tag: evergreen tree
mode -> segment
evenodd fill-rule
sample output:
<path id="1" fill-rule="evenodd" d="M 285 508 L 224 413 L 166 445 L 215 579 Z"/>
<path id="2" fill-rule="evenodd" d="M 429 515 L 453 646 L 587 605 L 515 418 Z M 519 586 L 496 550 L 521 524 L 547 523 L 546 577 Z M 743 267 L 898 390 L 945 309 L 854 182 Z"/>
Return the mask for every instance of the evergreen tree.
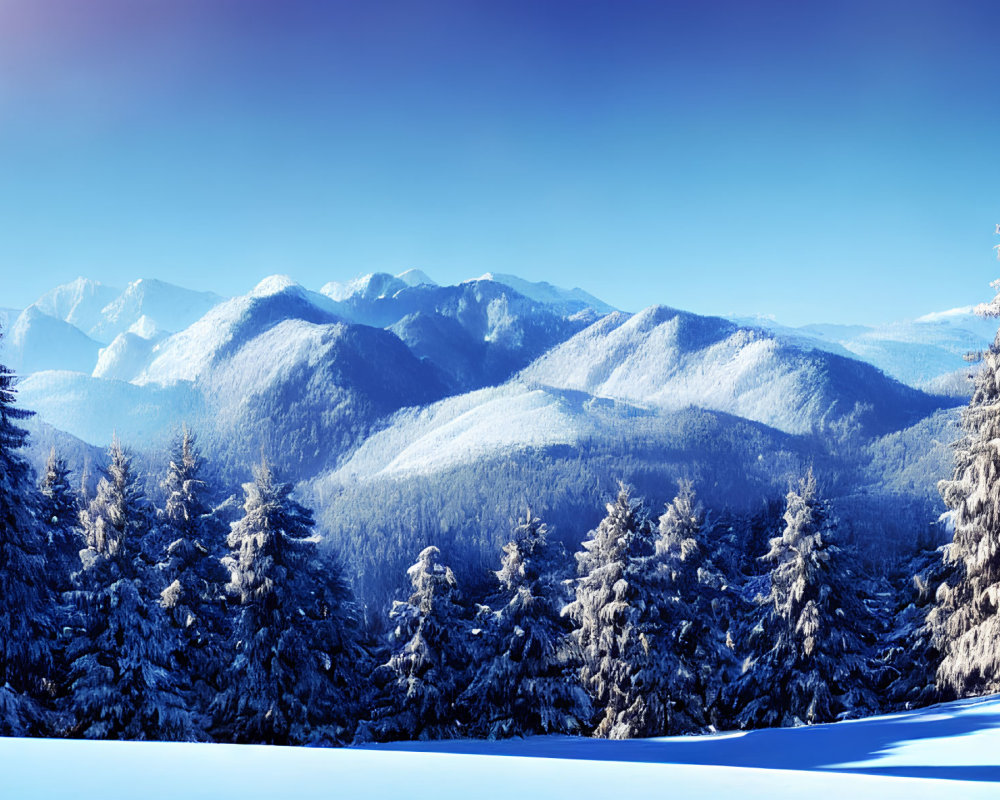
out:
<path id="1" fill-rule="evenodd" d="M 227 662 L 228 624 L 225 590 L 229 575 L 221 560 L 224 543 L 223 526 L 214 516 L 206 497 L 208 487 L 202 478 L 203 462 L 193 434 L 185 427 L 175 444 L 163 488 L 166 494 L 163 527 L 170 542 L 161 568 L 167 585 L 161 594 L 161 603 L 177 634 L 178 649 L 173 656 L 190 694 L 190 706 L 202 718 L 202 726 L 206 728 L 210 703 L 222 689 Z"/>
<path id="2" fill-rule="evenodd" d="M 937 605 L 930 617 L 943 656 L 937 672 L 937 687 L 948 695 L 963 697 L 1000 691 L 1000 519 L 1000 449 L 996 446 L 1000 436 L 1000 337 L 1000 333 L 992 346 L 984 353 L 982 366 L 975 378 L 974 394 L 962 415 L 963 439 L 957 444 L 953 480 L 940 483 L 941 493 L 953 516 L 954 536 L 947 557 L 956 567 L 953 577 L 941 585 L 937 594 Z M 977 311 L 988 317 L 1000 317 L 1000 297 L 999 293 L 991 303 L 980 306 Z M 1000 282 L 994 282 L 994 288 L 1000 289 Z"/>
<path id="3" fill-rule="evenodd" d="M 32 414 L 15 406 L 16 392 L 14 374 L 0 364 L 0 596 L 3 600 L 0 610 L 0 736 L 36 734 L 43 730 L 44 720 L 37 701 L 47 696 L 52 686 L 48 678 L 52 664 L 52 635 L 51 604 L 43 554 L 44 537 L 36 518 L 39 501 L 30 467 L 18 451 L 26 443 L 27 433 L 16 424 Z"/>
<path id="4" fill-rule="evenodd" d="M 834 529 L 827 507 L 818 499 L 815 479 L 812 472 L 787 494 L 784 533 L 772 539 L 765 560 L 771 564 L 769 595 L 761 599 L 761 617 L 749 636 L 750 655 L 731 694 L 740 727 L 788 726 L 793 724 L 822 722 L 877 709 L 877 703 L 867 684 L 865 656 L 871 628 L 871 619 L 855 588 L 842 549 L 834 544 Z"/>
<path id="5" fill-rule="evenodd" d="M 704 509 L 696 497 L 691 480 L 680 480 L 678 495 L 667 506 L 659 521 L 659 533 L 656 543 L 661 634 L 655 648 L 660 660 L 664 695 L 662 701 L 667 711 L 667 733 L 680 733 L 701 730 L 720 722 L 720 699 L 722 688 L 735 668 L 733 651 L 726 643 L 735 602 L 722 571 L 716 566 L 708 536 Z"/>
<path id="6" fill-rule="evenodd" d="M 255 470 L 255 481 L 245 485 L 244 517 L 234 524 L 227 540 L 231 552 L 224 561 L 230 572 L 229 592 L 239 607 L 234 633 L 235 655 L 228 684 L 213 706 L 223 733 L 236 742 L 279 744 L 328 743 L 345 741 L 353 731 L 363 658 L 353 598 L 338 565 L 323 555 L 313 534 L 313 514 L 291 498 L 292 486 L 277 481 L 267 462 Z"/>
<path id="7" fill-rule="evenodd" d="M 69 477 L 70 471 L 64 459 L 57 455 L 54 446 L 50 452 L 41 486 L 40 520 L 47 535 L 47 560 L 51 587 L 58 592 L 65 592 L 71 588 L 71 575 L 80 568 L 80 550 L 85 546 L 79 526 L 79 499 L 70 484 Z"/>
<path id="8" fill-rule="evenodd" d="M 593 713 L 590 700 L 578 681 L 579 658 L 560 610 L 564 604 L 564 592 L 558 581 L 547 526 L 529 511 L 516 529 L 514 539 L 504 546 L 500 570 L 495 573 L 500 584 L 500 609 L 487 615 L 486 645 L 472 662 L 479 666 L 462 699 L 470 725 L 469 734 L 491 738 L 556 733 L 579 733 L 586 728 Z"/>
<path id="9" fill-rule="evenodd" d="M 615 502 L 607 504 L 607 515 L 583 543 L 583 551 L 577 554 L 579 578 L 576 584 L 575 599 L 562 610 L 575 624 L 573 635 L 582 652 L 581 682 L 589 692 L 598 709 L 599 719 L 593 735 L 616 739 L 652 735 L 662 732 L 666 725 L 666 710 L 662 702 L 660 665 L 652 645 L 660 637 L 659 610 L 655 593 L 656 586 L 655 551 L 650 526 L 640 502 L 631 497 L 629 489 L 622 485 Z"/>
<path id="10" fill-rule="evenodd" d="M 152 512 L 132 468 L 131 459 L 116 438 L 111 445 L 107 476 L 99 482 L 96 495 L 80 518 L 87 547 L 81 554 L 83 568 L 77 579 L 81 632 L 69 644 L 72 713 L 75 719 L 73 733 L 87 738 L 178 740 L 192 739 L 195 733 L 171 664 L 171 630 L 159 603 L 159 580 L 153 568 L 141 558 L 141 540 L 152 528 Z"/>
<path id="11" fill-rule="evenodd" d="M 413 591 L 407 602 L 396 601 L 390 613 L 393 651 L 388 663 L 382 666 L 375 678 L 381 690 L 373 720 L 359 731 L 359 740 L 433 739 L 454 738 L 463 733 L 456 701 L 466 681 L 465 672 L 469 650 L 468 627 L 459 604 L 457 582 L 451 569 L 440 563 L 440 550 L 432 545 L 420 552 L 417 562 L 407 570 Z"/>

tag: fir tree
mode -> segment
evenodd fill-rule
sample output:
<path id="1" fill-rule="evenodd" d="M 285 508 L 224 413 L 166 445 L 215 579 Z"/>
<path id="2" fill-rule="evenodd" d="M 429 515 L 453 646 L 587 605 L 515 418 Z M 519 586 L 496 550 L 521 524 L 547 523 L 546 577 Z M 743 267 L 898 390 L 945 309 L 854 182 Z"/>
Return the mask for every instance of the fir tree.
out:
<path id="1" fill-rule="evenodd" d="M 407 570 L 413 591 L 407 602 L 396 601 L 390 613 L 393 651 L 388 663 L 382 666 L 376 676 L 381 692 L 374 720 L 359 731 L 359 740 L 431 739 L 454 738 L 463 733 L 455 703 L 466 681 L 465 671 L 468 653 L 468 630 L 458 600 L 457 582 L 451 569 L 440 563 L 440 550 L 432 545 L 420 552 L 417 562 Z"/>
<path id="2" fill-rule="evenodd" d="M 734 605 L 725 577 L 714 561 L 703 507 L 696 497 L 691 480 L 680 480 L 678 494 L 660 517 L 656 544 L 661 634 L 654 648 L 661 661 L 663 702 L 667 715 L 666 732 L 674 734 L 702 730 L 719 722 L 721 689 L 735 668 L 733 651 L 727 644 L 728 628 Z"/>
<path id="3" fill-rule="evenodd" d="M 54 446 L 50 452 L 41 486 L 40 519 L 47 534 L 47 560 L 49 567 L 50 583 L 56 592 L 65 592 L 71 588 L 71 576 L 80 566 L 80 550 L 85 546 L 79 526 L 79 500 L 69 481 L 70 471 L 64 459 L 57 455 Z"/>
<path id="4" fill-rule="evenodd" d="M 170 628 L 159 604 L 159 582 L 155 571 L 141 558 L 141 541 L 152 529 L 152 513 L 133 470 L 131 459 L 116 438 L 109 449 L 110 465 L 81 521 L 87 547 L 81 554 L 83 568 L 78 578 L 81 633 L 69 644 L 71 703 L 75 723 L 72 733 L 88 738 L 180 740 L 194 738 L 192 723 L 172 669 Z"/>
<path id="5" fill-rule="evenodd" d="M 761 617 L 749 637 L 751 653 L 731 694 L 740 727 L 788 726 L 800 723 L 822 722 L 877 709 L 877 703 L 867 684 L 865 655 L 872 625 L 867 611 L 856 591 L 841 548 L 834 544 L 834 529 L 827 507 L 818 499 L 815 479 L 812 472 L 787 494 L 784 533 L 771 539 L 769 552 L 764 557 L 771 565 L 769 594 L 761 600 Z"/>
<path id="6" fill-rule="evenodd" d="M 37 700 L 47 697 L 51 688 L 48 678 L 52 663 L 51 643 L 52 635 L 51 606 L 43 554 L 44 536 L 36 519 L 39 502 L 31 469 L 18 451 L 26 443 L 27 433 L 16 424 L 32 415 L 15 405 L 16 393 L 14 374 L 0 364 L 0 597 L 3 601 L 0 611 L 0 735 L 38 734 L 45 723 Z"/>
<path id="7" fill-rule="evenodd" d="M 203 461 L 192 433 L 185 427 L 175 444 L 163 487 L 167 497 L 165 506 L 163 527 L 170 542 L 161 568 L 167 585 L 161 594 L 161 603 L 177 633 L 178 651 L 173 655 L 190 694 L 190 704 L 207 726 L 210 703 L 222 688 L 227 661 L 228 623 L 225 588 L 229 575 L 221 561 L 223 542 L 223 526 L 214 516 L 206 498 L 207 486 L 202 477 Z"/>
<path id="8" fill-rule="evenodd" d="M 666 726 L 666 710 L 662 704 L 661 673 L 652 644 L 660 636 L 659 611 L 655 596 L 655 552 L 650 527 L 640 502 L 632 498 L 628 488 L 621 486 L 616 502 L 607 504 L 607 515 L 583 544 L 583 551 L 576 555 L 580 577 L 576 584 L 575 599 L 562 610 L 575 624 L 573 635 L 582 652 L 581 682 L 589 692 L 598 709 L 599 719 L 593 735 L 608 738 L 627 738 L 661 733 Z"/>
<path id="9" fill-rule="evenodd" d="M 593 712 L 589 698 L 578 681 L 579 658 L 560 610 L 564 604 L 564 592 L 558 581 L 547 526 L 529 511 L 516 529 L 514 539 L 504 546 L 500 570 L 495 573 L 500 584 L 500 609 L 486 615 L 486 646 L 474 661 L 478 668 L 462 699 L 470 725 L 469 734 L 491 738 L 556 733 L 579 733 L 586 729 Z"/>
<path id="10" fill-rule="evenodd" d="M 234 633 L 235 656 L 229 681 L 214 707 L 221 729 L 232 740 L 243 743 L 294 744 L 343 742 L 353 733 L 356 695 L 360 687 L 363 658 L 353 598 L 337 564 L 323 555 L 313 534 L 313 514 L 291 498 L 292 486 L 278 482 L 266 462 L 255 470 L 255 481 L 245 485 L 244 517 L 234 524 L 227 540 L 231 551 L 225 562 L 230 572 L 229 592 L 239 607 Z"/>
<path id="11" fill-rule="evenodd" d="M 1000 337 L 1000 333 L 992 346 L 984 353 L 982 366 L 975 378 L 974 394 L 962 415 L 963 439 L 957 444 L 953 480 L 940 483 L 941 493 L 953 516 L 954 536 L 948 551 L 948 559 L 955 567 L 954 577 L 941 585 L 937 593 L 937 605 L 930 617 L 936 641 L 943 656 L 937 671 L 937 687 L 948 695 L 963 697 L 1000 691 L 1000 519 Z M 977 311 L 987 317 L 1000 317 L 1000 297 L 999 293 L 991 303 L 978 306 Z M 1000 280 L 992 285 L 1000 290 Z"/>

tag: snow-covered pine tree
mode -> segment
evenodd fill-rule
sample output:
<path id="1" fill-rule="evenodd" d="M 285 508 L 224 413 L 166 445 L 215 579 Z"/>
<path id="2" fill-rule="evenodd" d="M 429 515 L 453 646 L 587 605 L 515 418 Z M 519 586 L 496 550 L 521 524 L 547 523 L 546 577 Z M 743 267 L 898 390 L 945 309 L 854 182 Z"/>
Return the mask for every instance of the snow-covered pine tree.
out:
<path id="1" fill-rule="evenodd" d="M 381 689 L 373 719 L 359 730 L 359 739 L 397 740 L 455 738 L 463 733 L 456 702 L 467 681 L 466 671 L 469 653 L 468 626 L 458 601 L 458 586 L 452 570 L 440 562 L 440 550 L 430 545 L 419 553 L 417 562 L 406 571 L 413 590 L 407 602 L 396 601 L 390 613 L 392 654 L 388 662 L 379 669 L 375 678 Z"/>
<path id="2" fill-rule="evenodd" d="M 720 721 L 719 701 L 722 689 L 735 670 L 735 657 L 727 642 L 728 628 L 735 600 L 728 590 L 726 578 L 714 562 L 711 543 L 708 538 L 704 508 L 697 499 L 692 481 L 681 479 L 677 496 L 668 504 L 659 521 L 656 549 L 660 574 L 659 598 L 661 634 L 654 648 L 661 661 L 660 669 L 663 685 L 663 704 L 667 710 L 667 733 L 682 733 L 704 729 Z"/>
<path id="3" fill-rule="evenodd" d="M 160 582 L 156 571 L 141 558 L 141 541 L 152 527 L 152 512 L 132 466 L 131 459 L 116 437 L 109 450 L 110 466 L 87 510 L 80 517 L 87 548 L 80 553 L 84 568 L 77 576 L 80 632 L 69 644 L 72 733 L 87 738 L 140 740 L 188 740 L 196 735 L 171 663 L 171 629 L 159 602 Z"/>
<path id="4" fill-rule="evenodd" d="M 255 470 L 255 481 L 245 484 L 244 516 L 233 525 L 227 540 L 231 552 L 224 561 L 230 572 L 229 591 L 238 608 L 234 627 L 235 655 L 227 685 L 213 706 L 221 735 L 236 742 L 277 744 L 336 743 L 349 739 L 354 729 L 357 693 L 361 689 L 364 661 L 353 597 L 338 564 L 322 552 L 313 531 L 313 513 L 291 498 L 292 486 L 278 481 L 266 461 Z"/>
<path id="5" fill-rule="evenodd" d="M 215 517 L 207 500 L 208 488 L 202 477 L 204 464 L 193 433 L 185 426 L 174 444 L 166 478 L 162 484 L 166 497 L 162 526 L 170 543 L 161 570 L 167 585 L 161 594 L 161 603 L 177 633 L 175 660 L 189 694 L 189 706 L 200 718 L 202 728 L 208 728 L 210 703 L 221 690 L 228 661 L 229 621 L 225 590 L 229 575 L 221 560 L 224 546 L 224 526 Z"/>
<path id="6" fill-rule="evenodd" d="M 842 549 L 834 544 L 835 532 L 828 508 L 819 498 L 811 469 L 796 489 L 788 491 L 783 533 L 770 541 L 770 550 L 764 559 L 772 564 L 769 594 L 761 599 L 760 619 L 748 637 L 751 656 L 745 661 L 742 674 L 732 688 L 732 703 L 739 726 L 746 728 L 823 722 L 876 710 L 878 704 L 868 685 L 866 664 L 872 620 L 856 589 Z"/>
<path id="7" fill-rule="evenodd" d="M 1000 523 L 1000 358 L 1000 337 L 999 333 L 993 344 L 983 355 L 981 368 L 976 376 L 973 396 L 962 415 L 963 439 L 956 445 L 954 478 L 940 483 L 941 495 L 954 516 L 954 536 L 946 557 L 956 566 L 953 577 L 940 585 L 937 594 L 937 604 L 929 619 L 935 631 L 935 637 L 943 656 L 937 671 L 937 685 L 944 693 L 961 697 L 1000 692 Z M 1000 317 L 1000 293 L 991 302 L 977 307 L 977 312 L 986 317 Z M 1000 280 L 991 285 L 1000 292 Z"/>
<path id="8" fill-rule="evenodd" d="M 64 459 L 58 455 L 54 447 L 50 452 L 41 486 L 40 521 L 47 536 L 46 558 L 51 587 L 58 592 L 65 592 L 71 588 L 71 575 L 80 568 L 79 552 L 85 545 L 79 525 L 79 500 L 69 481 L 70 471 Z"/>
<path id="9" fill-rule="evenodd" d="M 44 537 L 36 518 L 39 501 L 31 468 L 19 452 L 26 442 L 27 434 L 17 423 L 29 417 L 31 413 L 16 406 L 16 378 L 7 367 L 0 365 L 0 598 L 4 601 L 0 605 L 0 736 L 37 734 L 43 731 L 44 719 L 37 701 L 49 694 L 48 678 L 52 663 L 52 633 L 51 606 L 43 553 Z"/>
<path id="10" fill-rule="evenodd" d="M 533 515 L 530 508 L 515 530 L 513 539 L 504 546 L 500 570 L 495 573 L 499 582 L 498 611 L 486 614 L 485 650 L 473 660 L 476 672 L 460 701 L 469 720 L 469 735 L 492 738 L 555 733 L 580 733 L 588 728 L 593 711 L 589 697 L 578 682 L 579 656 L 560 611 L 567 599 L 559 580 L 546 525 Z"/>
<path id="11" fill-rule="evenodd" d="M 562 610 L 576 625 L 572 634 L 582 653 L 581 682 L 590 694 L 598 710 L 598 720 L 594 736 L 618 739 L 654 735 L 663 731 L 666 725 L 666 710 L 662 703 L 660 666 L 654 648 L 661 632 L 656 584 L 658 579 L 651 527 L 640 501 L 632 498 L 628 488 L 621 484 L 615 503 L 607 504 L 607 515 L 583 543 L 583 550 L 576 555 L 580 577 L 576 582 L 575 599 Z"/>

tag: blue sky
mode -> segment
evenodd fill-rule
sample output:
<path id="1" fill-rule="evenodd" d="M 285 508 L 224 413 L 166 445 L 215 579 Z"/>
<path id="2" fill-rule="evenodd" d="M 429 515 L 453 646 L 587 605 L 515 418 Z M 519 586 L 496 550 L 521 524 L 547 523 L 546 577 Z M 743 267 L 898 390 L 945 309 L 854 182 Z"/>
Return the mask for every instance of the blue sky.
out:
<path id="1" fill-rule="evenodd" d="M 585 289 L 629 311 L 657 302 L 705 313 L 772 314 L 784 322 L 880 322 L 981 301 L 1000 266 L 992 259 L 993 227 L 1000 219 L 1000 177 L 994 145 L 1000 133 L 1000 61 L 995 42 L 995 11 L 984 5 L 954 2 L 854 3 L 654 2 L 317 2 L 237 0 L 0 0 L 0 306 L 24 306 L 49 287 L 84 274 L 119 286 L 136 277 L 156 277 L 223 293 L 244 292 L 265 275 L 281 271 L 312 287 L 370 271 L 420 268 L 445 283 L 496 270 Z"/>

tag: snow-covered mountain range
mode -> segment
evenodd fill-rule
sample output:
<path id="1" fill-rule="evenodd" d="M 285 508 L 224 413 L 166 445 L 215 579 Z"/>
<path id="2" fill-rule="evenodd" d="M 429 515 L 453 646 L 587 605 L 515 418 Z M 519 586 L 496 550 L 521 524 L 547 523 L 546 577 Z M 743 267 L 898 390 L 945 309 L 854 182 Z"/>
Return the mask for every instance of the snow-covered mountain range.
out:
<path id="1" fill-rule="evenodd" d="M 453 398 L 424 412 L 436 420 L 459 416 L 434 438 L 435 455 L 425 463 L 449 463 L 505 446 L 573 441 L 593 428 L 583 413 L 571 424 L 561 416 L 564 390 L 664 412 L 692 406 L 724 412 L 795 434 L 850 424 L 878 434 L 905 427 L 943 404 L 867 367 L 865 360 L 916 384 L 947 380 L 964 352 L 987 344 L 990 325 L 962 309 L 882 328 L 815 326 L 793 330 L 755 320 L 749 325 L 654 306 L 634 315 L 619 312 L 580 289 L 569 290 L 494 273 L 453 286 L 440 286 L 417 269 L 399 275 L 375 274 L 310 291 L 284 276 L 269 277 L 245 295 L 227 299 L 149 279 L 137 280 L 121 291 L 82 278 L 51 290 L 9 321 L 0 354 L 22 376 L 22 398 L 47 423 L 100 447 L 115 431 L 138 447 L 159 446 L 182 419 L 228 439 L 235 430 L 245 430 L 255 448 L 282 435 L 302 440 L 301 428 L 314 431 L 295 453 L 312 464 L 332 464 L 376 429 L 404 425 L 386 414 Z"/>
<path id="2" fill-rule="evenodd" d="M 183 422 L 194 429 L 223 482 L 236 487 L 263 454 L 298 485 L 332 539 L 347 548 L 358 546 L 358 530 L 391 540 L 440 541 L 442 525 L 457 546 L 489 551 L 506 535 L 517 508 L 559 511 L 565 540 L 578 537 L 620 477 L 655 497 L 667 494 L 678 476 L 694 476 L 708 502 L 735 509 L 782 495 L 791 480 L 812 465 L 842 501 L 873 511 L 854 514 L 871 527 L 908 524 L 906 514 L 885 515 L 882 495 L 892 493 L 915 519 L 934 519 L 940 511 L 935 482 L 948 473 L 957 407 L 963 399 L 930 394 L 911 385 L 949 379 L 964 352 L 990 343 L 989 325 L 961 310 L 877 329 L 822 326 L 791 330 L 761 319 L 741 322 L 653 306 L 635 314 L 620 312 L 586 293 L 494 274 L 443 287 L 418 270 L 396 275 L 376 274 L 311 290 L 282 275 L 267 278 L 245 294 L 225 299 L 152 280 L 133 281 L 123 292 L 83 279 L 53 290 L 11 318 L 0 344 L 0 359 L 20 372 L 19 403 L 34 411 L 32 456 L 38 461 L 56 443 L 78 470 L 86 459 L 96 462 L 114 434 L 153 464 Z M 396 568 L 409 550 L 371 545 L 359 559 L 362 572 Z M 910 386 L 877 367 L 891 364 Z"/>

